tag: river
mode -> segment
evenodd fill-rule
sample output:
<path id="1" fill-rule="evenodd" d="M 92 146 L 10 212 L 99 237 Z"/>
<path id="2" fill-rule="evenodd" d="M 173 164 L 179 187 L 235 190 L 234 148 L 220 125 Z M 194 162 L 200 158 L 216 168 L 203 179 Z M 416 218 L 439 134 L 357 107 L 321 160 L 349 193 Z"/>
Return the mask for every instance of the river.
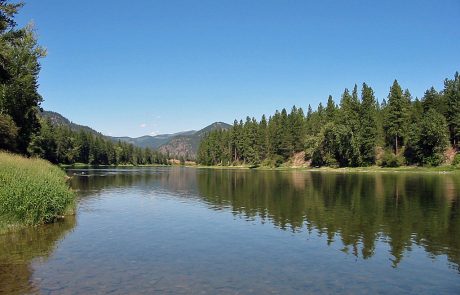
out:
<path id="1" fill-rule="evenodd" d="M 396 294 L 460 294 L 460 175 L 429 173 L 358 173 L 298 171 L 224 170 L 175 167 L 155 167 L 151 168 L 77 169 L 66 171 L 72 177 L 71 185 L 78 193 L 78 207 L 76 216 L 65 217 L 64 221 L 0 236 L 0 294 L 245 294 L 366 294 L 373 293 Z"/>

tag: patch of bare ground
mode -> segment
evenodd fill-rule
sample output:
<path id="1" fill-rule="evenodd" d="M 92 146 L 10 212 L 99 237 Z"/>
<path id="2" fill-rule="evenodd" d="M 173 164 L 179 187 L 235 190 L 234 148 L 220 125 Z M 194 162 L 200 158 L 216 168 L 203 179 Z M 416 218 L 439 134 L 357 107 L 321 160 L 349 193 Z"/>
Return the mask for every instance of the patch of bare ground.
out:
<path id="1" fill-rule="evenodd" d="M 310 167 L 311 161 L 312 160 L 305 160 L 305 152 L 300 152 L 296 153 L 290 158 L 289 165 L 290 163 L 290 167 L 301 168 Z"/>
<path id="2" fill-rule="evenodd" d="M 452 147 L 449 147 L 444 153 L 445 160 L 445 164 L 451 165 L 457 152 L 456 153 L 456 149 Z"/>

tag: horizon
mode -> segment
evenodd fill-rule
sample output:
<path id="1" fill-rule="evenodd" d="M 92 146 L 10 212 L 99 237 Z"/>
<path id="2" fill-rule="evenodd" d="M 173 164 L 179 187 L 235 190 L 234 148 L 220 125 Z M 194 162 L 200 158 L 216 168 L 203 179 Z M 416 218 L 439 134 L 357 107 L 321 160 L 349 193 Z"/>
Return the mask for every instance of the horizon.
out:
<path id="1" fill-rule="evenodd" d="M 365 82 L 374 89 L 377 98 L 380 102 L 386 98 L 393 80 L 397 79 L 403 88 L 408 88 L 414 98 L 421 98 L 425 90 L 433 86 L 438 90 L 442 89 L 444 78 L 451 78 L 460 67 L 460 61 L 456 58 L 460 48 L 460 32 L 456 23 L 460 5 L 459 1 L 417 1 L 374 3 L 372 8 L 361 1 L 350 3 L 307 3 L 296 1 L 286 4 L 280 1 L 227 1 L 216 3 L 209 0 L 198 4 L 178 1 L 140 1 L 128 7 L 121 1 L 100 2 L 79 1 L 78 5 L 66 2 L 48 0 L 37 2 L 28 1 L 17 17 L 18 26 L 34 21 L 40 44 L 48 49 L 48 56 L 41 60 L 40 86 L 39 91 L 44 99 L 43 108 L 61 114 L 73 122 L 90 127 L 106 135 L 137 137 L 146 135 L 167 134 L 200 129 L 218 120 L 229 124 L 248 116 L 260 119 L 263 113 L 268 116 L 284 108 L 288 110 L 294 105 L 306 109 L 309 103 L 315 109 L 320 102 L 325 103 L 330 94 L 338 104 L 343 90 Z"/>

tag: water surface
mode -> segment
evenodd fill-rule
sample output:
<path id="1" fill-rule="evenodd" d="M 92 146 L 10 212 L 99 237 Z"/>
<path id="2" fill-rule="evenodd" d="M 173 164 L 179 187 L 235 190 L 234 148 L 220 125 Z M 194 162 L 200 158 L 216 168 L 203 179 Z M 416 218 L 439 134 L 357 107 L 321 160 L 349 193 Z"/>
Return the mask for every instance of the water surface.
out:
<path id="1" fill-rule="evenodd" d="M 335 173 L 327 172 L 226 170 L 179 168 L 130 168 L 132 169 L 68 170 L 79 196 L 77 216 L 56 224 L 0 236 L 0 293 L 85 294 L 143 294 L 147 293 L 178 294 L 296 294 L 320 293 L 367 294 L 371 293 L 446 294 L 460 294 L 460 175 L 450 174 L 380 173 Z"/>

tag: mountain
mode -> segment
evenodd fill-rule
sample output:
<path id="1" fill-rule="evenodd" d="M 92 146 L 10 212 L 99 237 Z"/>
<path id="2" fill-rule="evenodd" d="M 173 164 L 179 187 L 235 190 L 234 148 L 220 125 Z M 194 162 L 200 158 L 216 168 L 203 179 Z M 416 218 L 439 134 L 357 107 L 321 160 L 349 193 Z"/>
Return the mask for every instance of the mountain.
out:
<path id="1" fill-rule="evenodd" d="M 191 159 L 195 158 L 202 137 L 207 133 L 214 130 L 227 130 L 232 126 L 222 122 L 216 122 L 198 131 L 193 130 L 180 132 L 172 134 L 164 134 L 153 136 L 148 135 L 135 138 L 129 137 L 116 137 L 106 136 L 106 138 L 116 141 L 122 141 L 144 148 L 148 147 L 153 149 L 157 149 L 161 152 L 168 154 L 176 158 L 183 157 Z M 100 135 L 101 133 L 87 126 L 77 124 L 72 122 L 57 112 L 47 111 L 43 111 L 41 114 L 42 117 L 50 119 L 54 125 L 65 125 L 70 127 L 74 131 L 84 130 L 85 131 Z"/>
<path id="2" fill-rule="evenodd" d="M 83 130 L 94 134 L 98 134 L 101 135 L 101 133 L 87 126 L 81 125 L 71 122 L 71 121 L 60 114 L 56 112 L 50 111 L 42 111 L 39 115 L 45 118 L 50 120 L 53 125 L 62 125 L 69 126 L 72 131 L 78 131 Z"/>
<path id="3" fill-rule="evenodd" d="M 193 131 L 187 131 L 171 134 L 164 134 L 153 136 L 148 135 L 135 138 L 127 137 L 110 137 L 117 142 L 119 140 L 127 142 L 136 146 L 144 148 L 148 147 L 156 149 L 163 145 L 168 143 L 173 137 L 183 135 L 188 135 L 193 134 L 197 131 L 191 130 Z"/>
<path id="4" fill-rule="evenodd" d="M 203 136 L 211 131 L 218 130 L 225 130 L 230 129 L 231 125 L 221 122 L 216 122 L 200 130 L 190 134 L 185 134 L 177 135 L 173 137 L 166 143 L 162 145 L 158 148 L 159 151 L 172 156 L 176 158 L 182 157 L 190 159 L 195 159 L 200 142 Z"/>

